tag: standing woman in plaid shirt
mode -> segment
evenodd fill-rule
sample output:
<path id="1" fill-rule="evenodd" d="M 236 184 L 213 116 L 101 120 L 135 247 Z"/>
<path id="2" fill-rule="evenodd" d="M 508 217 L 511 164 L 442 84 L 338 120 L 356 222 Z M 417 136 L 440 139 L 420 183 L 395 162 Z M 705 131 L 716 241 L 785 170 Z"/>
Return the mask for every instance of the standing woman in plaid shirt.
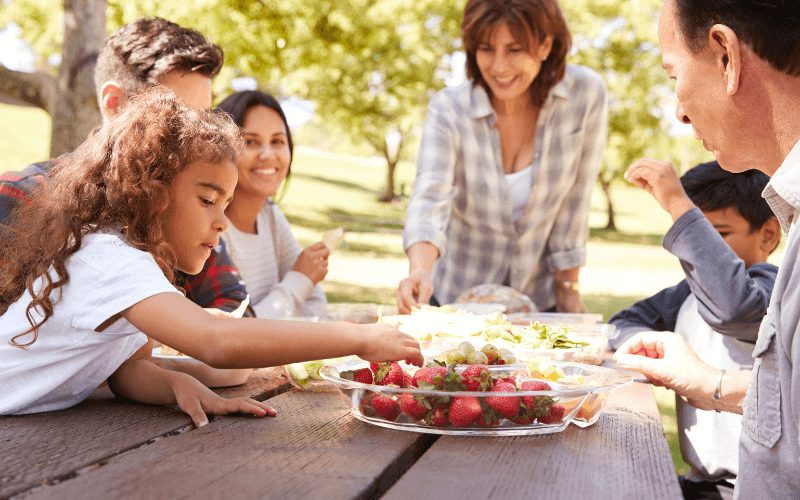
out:
<path id="1" fill-rule="evenodd" d="M 467 56 L 467 83 L 441 90 L 431 99 L 420 146 L 414 190 L 408 203 L 403 242 L 410 262 L 409 277 L 402 280 L 395 292 L 401 313 L 425 303 L 450 304 L 465 290 L 483 283 L 505 284 L 531 297 L 538 310 L 586 312 L 577 287 L 580 266 L 585 264 L 591 194 L 597 177 L 606 142 L 607 124 L 606 87 L 598 74 L 585 67 L 565 64 L 572 39 L 556 0 L 468 0 L 462 25 L 462 37 Z"/>

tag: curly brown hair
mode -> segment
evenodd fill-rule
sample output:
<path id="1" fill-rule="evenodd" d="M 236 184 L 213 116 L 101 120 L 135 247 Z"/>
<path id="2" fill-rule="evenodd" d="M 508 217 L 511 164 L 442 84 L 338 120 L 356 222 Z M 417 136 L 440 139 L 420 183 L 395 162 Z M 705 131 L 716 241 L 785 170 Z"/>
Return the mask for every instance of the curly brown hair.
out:
<path id="1" fill-rule="evenodd" d="M 70 281 L 65 264 L 69 256 L 78 251 L 86 234 L 106 229 L 119 229 L 133 247 L 151 254 L 167 279 L 174 283 L 175 254 L 165 239 L 164 227 L 172 202 L 172 184 L 177 174 L 189 164 L 200 161 L 215 164 L 225 161 L 235 162 L 243 147 L 239 129 L 228 116 L 191 108 L 160 85 L 134 93 L 130 104 L 75 151 L 56 165 L 44 185 L 35 191 L 31 205 L 21 205 L 9 218 L 14 234 L 0 250 L 0 315 L 27 290 L 33 298 L 25 311 L 32 328 L 10 340 L 11 345 L 24 348 L 36 342 L 39 327 L 51 316 L 57 300 L 52 294 Z M 24 344 L 17 343 L 17 338 L 33 332 L 33 340 Z M 31 313 L 36 309 L 44 318 L 36 322 Z"/>
<path id="2" fill-rule="evenodd" d="M 490 98 L 493 94 L 481 74 L 477 63 L 476 52 L 480 43 L 492 34 L 493 30 L 503 24 L 507 25 L 513 37 L 527 51 L 531 51 L 530 38 L 540 45 L 548 35 L 553 35 L 553 44 L 549 56 L 543 62 L 539 73 L 529 88 L 533 105 L 539 109 L 543 106 L 550 90 L 565 77 L 566 65 L 566 58 L 571 48 L 572 38 L 557 1 L 553 0 L 470 0 L 466 3 L 462 25 L 462 39 L 467 57 L 466 68 L 468 77 L 474 84 L 483 86 Z"/>

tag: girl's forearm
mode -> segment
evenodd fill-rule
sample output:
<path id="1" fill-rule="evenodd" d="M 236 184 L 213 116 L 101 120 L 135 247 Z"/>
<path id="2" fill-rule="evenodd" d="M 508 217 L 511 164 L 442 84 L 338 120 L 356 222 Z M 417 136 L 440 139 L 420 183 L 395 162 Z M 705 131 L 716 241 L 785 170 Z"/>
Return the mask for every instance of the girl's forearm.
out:
<path id="1" fill-rule="evenodd" d="M 217 343 L 210 344 L 198 358 L 217 368 L 239 368 L 273 366 L 316 359 L 321 359 L 354 355 L 361 355 L 365 349 L 363 345 L 369 341 L 370 334 L 363 325 L 340 322 L 334 323 L 318 323 L 286 320 L 240 319 L 215 327 L 220 334 L 216 336 Z"/>
<path id="2" fill-rule="evenodd" d="M 175 377 L 186 376 L 185 374 L 171 372 L 161 368 L 144 358 L 127 360 L 112 375 L 108 380 L 110 389 L 118 396 L 139 402 L 148 404 L 165 405 L 175 404 L 176 400 L 172 384 Z"/>

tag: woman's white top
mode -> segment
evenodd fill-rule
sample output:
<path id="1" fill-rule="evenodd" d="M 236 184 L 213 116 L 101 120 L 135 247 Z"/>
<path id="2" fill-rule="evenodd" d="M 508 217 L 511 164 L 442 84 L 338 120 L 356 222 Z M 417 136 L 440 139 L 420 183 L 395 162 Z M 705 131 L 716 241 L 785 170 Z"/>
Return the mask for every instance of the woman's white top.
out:
<path id="1" fill-rule="evenodd" d="M 95 331 L 103 322 L 144 299 L 162 293 L 180 293 L 166 278 L 150 254 L 131 247 L 120 233 L 108 231 L 85 236 L 80 249 L 65 261 L 70 280 L 60 290 L 60 299 L 55 305 L 53 315 L 39 328 L 37 341 L 24 349 L 9 345 L 11 338 L 31 327 L 26 317 L 26 307 L 33 300 L 27 290 L 0 318 L 0 414 L 20 414 L 50 411 L 71 407 L 84 400 L 141 347 L 146 343 L 147 337 L 122 317 L 101 332 Z M 28 343 L 33 337 L 32 333 L 17 339 L 17 343 Z M 41 288 L 41 279 L 35 282 L 34 290 Z M 35 321 L 42 317 L 32 311 Z M 51 297 L 59 297 L 57 290 Z"/>
<path id="2" fill-rule="evenodd" d="M 327 301 L 324 293 L 319 285 L 315 285 L 305 274 L 292 270 L 303 249 L 292 234 L 290 224 L 275 203 L 268 201 L 258 213 L 256 224 L 257 234 L 244 233 L 231 224 L 226 232 L 222 234 L 228 254 L 237 268 L 250 296 L 252 306 L 258 318 L 283 318 L 301 316 L 327 318 Z"/>
<path id="3" fill-rule="evenodd" d="M 530 187 L 532 183 L 533 167 L 529 166 L 521 170 L 505 175 L 505 179 L 508 186 L 512 208 L 512 217 L 515 222 L 519 220 L 523 213 L 529 199 L 531 190 Z"/>

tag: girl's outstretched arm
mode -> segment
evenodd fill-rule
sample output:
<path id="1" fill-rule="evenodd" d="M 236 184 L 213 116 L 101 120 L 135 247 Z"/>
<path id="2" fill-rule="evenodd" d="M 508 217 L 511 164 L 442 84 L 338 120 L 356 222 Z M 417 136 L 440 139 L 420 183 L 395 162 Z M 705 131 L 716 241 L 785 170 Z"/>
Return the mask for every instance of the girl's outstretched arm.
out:
<path id="1" fill-rule="evenodd" d="M 220 397 L 191 376 L 183 373 L 169 371 L 159 367 L 146 359 L 135 356 L 122 364 L 109 379 L 109 386 L 115 394 L 138 402 L 159 405 L 177 405 L 190 416 L 197 427 L 201 427 L 209 423 L 206 414 L 223 415 L 240 412 L 262 417 L 267 415 L 274 416 L 276 411 L 264 403 L 248 398 L 243 397 L 227 399 Z"/>
<path id="2" fill-rule="evenodd" d="M 418 342 L 412 337 L 387 324 L 318 323 L 247 318 L 237 319 L 214 317 L 192 302 L 175 293 L 161 293 L 142 300 L 121 313 L 137 329 L 151 337 L 215 368 L 258 368 L 311 360 L 356 355 L 368 361 L 408 360 L 418 366 L 422 365 L 423 359 Z"/>

